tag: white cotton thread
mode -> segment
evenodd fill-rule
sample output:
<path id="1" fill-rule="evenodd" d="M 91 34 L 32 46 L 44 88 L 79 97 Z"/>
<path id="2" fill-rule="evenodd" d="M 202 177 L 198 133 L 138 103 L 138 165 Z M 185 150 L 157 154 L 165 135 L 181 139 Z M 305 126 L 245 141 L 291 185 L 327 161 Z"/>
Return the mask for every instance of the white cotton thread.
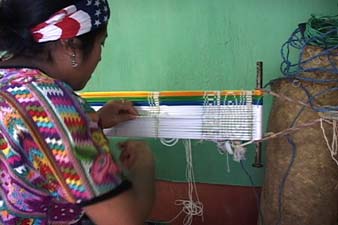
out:
<path id="1" fill-rule="evenodd" d="M 240 145 L 242 144 L 238 141 L 233 141 L 232 144 L 232 146 L 234 150 L 234 155 L 233 157 L 234 161 L 239 162 L 246 159 L 245 154 L 246 156 L 246 148 Z"/>
<path id="2" fill-rule="evenodd" d="M 336 158 L 338 152 L 338 148 L 337 127 L 337 122 L 336 120 L 332 120 L 332 122 L 329 122 L 328 121 L 321 118 L 320 123 L 320 125 L 323 135 L 325 141 L 328 149 L 331 155 L 331 157 L 338 166 L 338 161 Z M 331 144 L 330 144 L 324 127 L 323 122 L 327 122 L 327 123 L 332 124 L 332 131 L 333 131 Z"/>
<path id="3" fill-rule="evenodd" d="M 210 140 L 238 140 L 242 141 L 255 140 L 260 140 L 262 135 L 262 127 L 261 112 L 262 106 L 253 104 L 252 92 L 238 91 L 225 94 L 219 91 L 212 91 L 208 92 L 204 92 L 204 95 L 193 100 L 202 104 L 190 105 L 191 104 L 183 105 L 179 104 L 175 105 L 165 105 L 160 92 L 151 92 L 147 94 L 147 105 L 134 106 L 140 115 L 136 119 L 105 130 L 106 136 L 135 137 L 147 137 L 177 139 Z"/>
<path id="4" fill-rule="evenodd" d="M 246 150 L 246 148 L 242 145 L 240 141 L 213 141 L 216 143 L 219 153 L 222 154 L 226 153 L 232 155 L 233 155 L 233 160 L 237 162 L 240 162 L 241 160 L 245 160 Z"/>
<path id="5" fill-rule="evenodd" d="M 177 138 L 161 138 L 160 141 L 164 146 L 171 147 L 175 146 L 178 142 L 180 140 Z"/>
<path id="6" fill-rule="evenodd" d="M 161 110 L 160 105 L 159 94 L 160 96 L 159 92 L 150 92 L 147 98 L 148 100 L 149 109 L 148 118 L 156 119 L 154 120 L 156 121 L 152 120 L 154 122 L 153 126 L 154 126 L 153 128 L 156 139 L 157 138 L 159 137 L 160 127 L 160 117 L 159 117 Z M 146 115 L 145 117 L 147 117 Z"/>
<path id="7" fill-rule="evenodd" d="M 231 142 L 227 140 L 226 141 L 212 140 L 208 140 L 211 142 L 215 143 L 217 147 L 217 149 L 219 153 L 219 154 L 224 155 L 226 153 L 233 155 L 233 151 L 231 146 Z"/>
<path id="8" fill-rule="evenodd" d="M 226 164 L 226 169 L 229 174 L 231 172 L 230 169 L 229 155 L 229 154 L 230 153 L 225 154 L 227 155 Z"/>
<path id="9" fill-rule="evenodd" d="M 177 219 L 182 213 L 186 214 L 183 220 L 183 225 L 191 225 L 193 220 L 193 216 L 198 216 L 202 217 L 202 221 L 204 221 L 203 212 L 203 206 L 202 202 L 200 202 L 199 198 L 195 181 L 194 171 L 193 168 L 192 151 L 191 144 L 191 140 L 183 140 L 184 148 L 185 146 L 186 160 L 187 165 L 186 168 L 186 177 L 188 185 L 188 200 L 183 200 L 179 199 L 175 201 L 175 205 L 182 206 L 182 210 L 172 219 L 167 223 L 171 223 Z M 196 199 L 196 201 L 194 201 L 194 196 Z"/>
<path id="10" fill-rule="evenodd" d="M 231 172 L 230 167 L 229 155 L 233 155 L 233 151 L 231 146 L 231 142 L 229 141 L 218 141 L 208 140 L 215 143 L 217 148 L 218 153 L 221 155 L 227 154 L 226 155 L 226 170 L 229 174 Z"/>

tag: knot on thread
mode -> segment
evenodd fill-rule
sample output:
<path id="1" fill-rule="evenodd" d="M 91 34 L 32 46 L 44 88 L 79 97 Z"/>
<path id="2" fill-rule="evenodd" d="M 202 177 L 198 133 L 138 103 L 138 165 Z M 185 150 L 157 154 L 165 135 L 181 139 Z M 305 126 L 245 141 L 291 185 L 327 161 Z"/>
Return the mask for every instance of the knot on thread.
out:
<path id="1" fill-rule="evenodd" d="M 175 203 L 177 205 L 181 205 L 184 207 L 182 208 L 183 212 L 187 215 L 194 216 L 202 216 L 203 214 L 203 205 L 200 201 L 182 200 L 176 200 Z"/>

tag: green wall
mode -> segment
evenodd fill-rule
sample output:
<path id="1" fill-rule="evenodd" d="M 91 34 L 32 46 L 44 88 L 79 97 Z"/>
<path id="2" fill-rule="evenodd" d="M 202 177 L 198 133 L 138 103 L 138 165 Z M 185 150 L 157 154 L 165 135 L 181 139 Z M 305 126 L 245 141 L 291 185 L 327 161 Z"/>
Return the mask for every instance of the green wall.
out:
<path id="1" fill-rule="evenodd" d="M 286 0 L 280 1 L 260 0 L 129 0 L 109 0 L 112 12 L 109 27 L 109 35 L 103 51 L 103 59 L 88 85 L 83 91 L 126 91 L 141 90 L 152 91 L 175 90 L 202 90 L 255 89 L 256 61 L 264 61 L 264 83 L 274 78 L 281 76 L 279 69 L 281 60 L 280 53 L 281 46 L 295 29 L 299 23 L 307 21 L 312 14 L 319 15 L 336 15 L 338 11 L 337 0 Z M 227 163 L 226 155 L 220 155 L 216 149 L 215 144 L 211 143 L 193 141 L 193 155 L 196 179 L 200 182 L 240 185 L 250 185 L 249 179 L 241 168 L 240 164 L 230 159 L 230 173 L 226 171 Z M 149 140 L 157 158 L 157 178 L 179 181 L 185 181 L 185 155 L 183 146 L 181 142 L 173 148 L 168 148 L 162 145 L 156 140 Z M 258 169 L 250 167 L 253 161 L 253 148 L 249 148 L 245 166 L 253 177 L 256 185 L 261 185 L 265 169 Z M 272 98 L 268 96 L 265 99 L 265 118 L 267 119 Z"/>

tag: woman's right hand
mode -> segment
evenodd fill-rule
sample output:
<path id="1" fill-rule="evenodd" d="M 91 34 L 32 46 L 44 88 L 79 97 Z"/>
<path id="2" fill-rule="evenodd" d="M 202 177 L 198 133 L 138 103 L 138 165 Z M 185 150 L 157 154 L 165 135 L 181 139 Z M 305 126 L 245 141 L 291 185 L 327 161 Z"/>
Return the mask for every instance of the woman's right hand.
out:
<path id="1" fill-rule="evenodd" d="M 150 149 L 147 143 L 142 141 L 133 141 L 129 140 L 119 144 L 121 151 L 120 160 L 127 171 L 127 176 L 133 184 L 133 191 L 139 202 L 143 202 L 140 208 L 143 215 L 148 216 L 150 212 L 154 202 L 155 196 L 155 162 L 153 154 Z"/>
<path id="2" fill-rule="evenodd" d="M 155 174 L 154 157 L 147 143 L 142 141 L 133 141 L 129 140 L 119 144 L 121 151 L 120 160 L 122 164 L 128 171 L 127 177 L 132 183 L 132 187 L 126 191 L 125 191 L 120 194 L 109 199 L 86 207 L 85 211 L 88 215 L 96 224 L 101 225 L 121 224 L 126 225 L 136 225 L 143 224 L 150 214 L 154 203 L 155 195 Z"/>
<path id="3" fill-rule="evenodd" d="M 155 162 L 153 154 L 150 149 L 150 148 L 146 142 L 140 141 L 135 141 L 130 140 L 118 144 L 121 151 L 120 160 L 121 161 L 123 166 L 132 174 L 136 173 L 140 170 L 154 170 L 154 166 Z"/>

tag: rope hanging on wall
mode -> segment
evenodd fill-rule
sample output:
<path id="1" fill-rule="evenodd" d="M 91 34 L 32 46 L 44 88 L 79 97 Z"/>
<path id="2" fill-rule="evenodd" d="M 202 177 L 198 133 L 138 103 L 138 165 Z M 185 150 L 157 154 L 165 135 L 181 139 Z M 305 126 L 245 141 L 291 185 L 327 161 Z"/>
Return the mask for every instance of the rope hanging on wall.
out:
<path id="1" fill-rule="evenodd" d="M 229 90 L 227 91 L 174 91 L 152 92 L 89 92 L 81 93 L 81 96 L 85 98 L 94 109 L 99 109 L 106 101 L 114 99 L 124 99 L 132 101 L 140 116 L 136 119 L 122 124 L 104 131 L 107 136 L 128 137 L 146 137 L 163 138 L 173 141 L 172 139 L 188 139 L 211 140 L 238 140 L 242 141 L 255 140 L 260 140 L 262 136 L 263 91 L 257 90 L 249 91 Z"/>

